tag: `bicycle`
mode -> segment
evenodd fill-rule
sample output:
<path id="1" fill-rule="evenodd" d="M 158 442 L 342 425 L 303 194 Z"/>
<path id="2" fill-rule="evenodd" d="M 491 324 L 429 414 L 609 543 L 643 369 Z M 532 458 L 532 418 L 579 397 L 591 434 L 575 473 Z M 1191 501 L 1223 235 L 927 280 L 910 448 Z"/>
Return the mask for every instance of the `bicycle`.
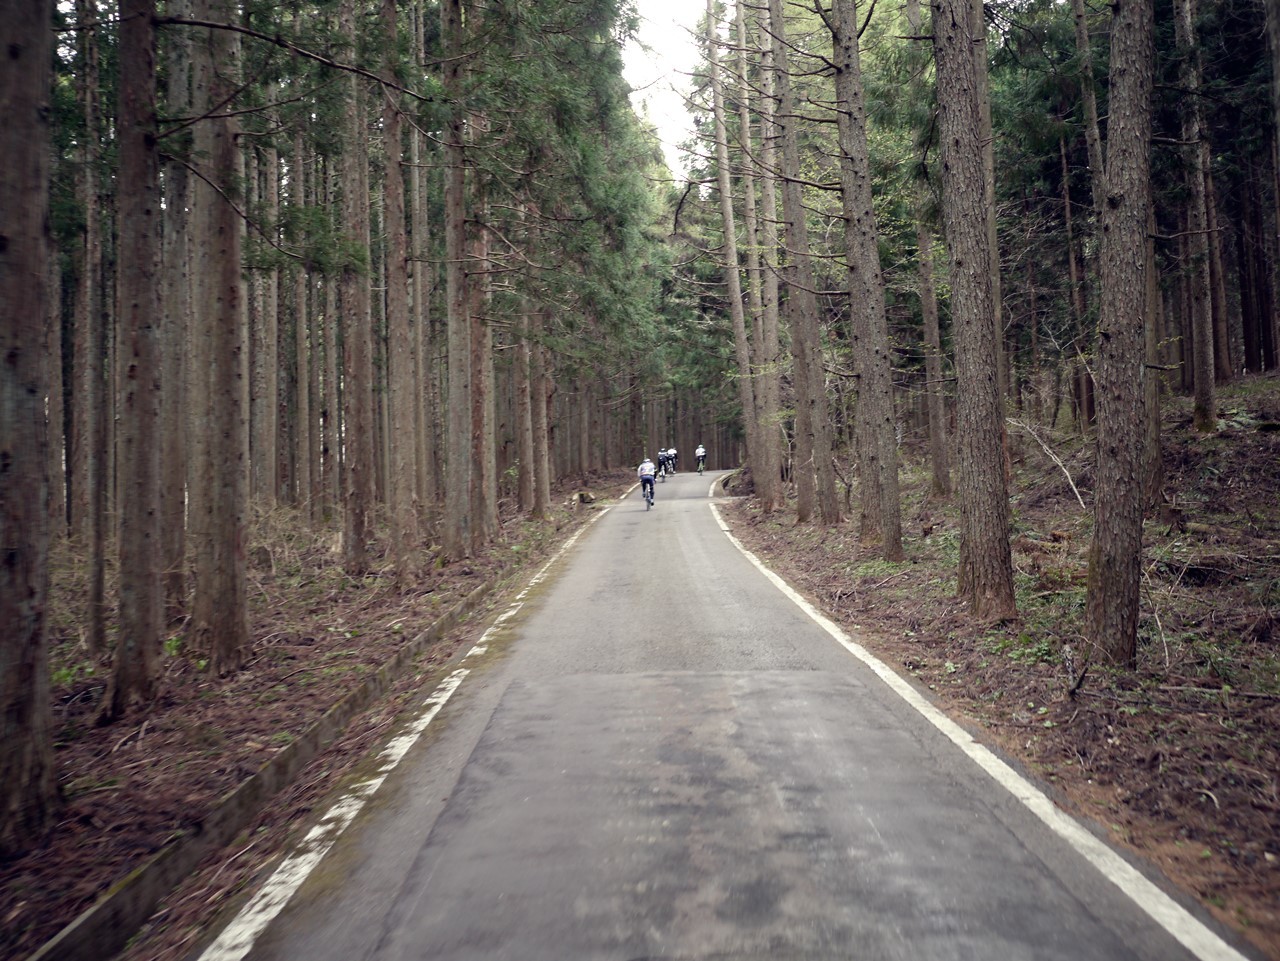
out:
<path id="1" fill-rule="evenodd" d="M 703 459 L 699 458 L 697 467 L 699 475 L 702 475 L 704 472 L 705 463 Z"/>
<path id="2" fill-rule="evenodd" d="M 642 485 L 642 495 L 646 503 L 646 511 L 650 510 L 653 506 L 654 502 L 653 488 L 652 485 Z"/>

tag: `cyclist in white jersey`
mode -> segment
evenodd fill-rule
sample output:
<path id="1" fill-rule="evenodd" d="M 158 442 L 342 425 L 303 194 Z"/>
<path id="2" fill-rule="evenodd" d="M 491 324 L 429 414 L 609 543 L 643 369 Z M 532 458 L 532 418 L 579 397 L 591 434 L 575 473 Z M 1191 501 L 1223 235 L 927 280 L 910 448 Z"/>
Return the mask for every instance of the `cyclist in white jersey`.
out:
<path id="1" fill-rule="evenodd" d="M 656 471 L 656 467 L 646 454 L 638 468 L 637 473 L 641 483 L 642 497 L 646 495 L 652 500 L 654 493 L 654 482 Z"/>

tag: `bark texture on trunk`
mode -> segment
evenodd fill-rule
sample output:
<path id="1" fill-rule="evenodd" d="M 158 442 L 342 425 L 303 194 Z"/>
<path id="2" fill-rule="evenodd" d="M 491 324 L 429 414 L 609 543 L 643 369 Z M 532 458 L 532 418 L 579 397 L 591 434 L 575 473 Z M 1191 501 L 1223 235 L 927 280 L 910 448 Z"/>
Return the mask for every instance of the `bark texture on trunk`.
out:
<path id="1" fill-rule="evenodd" d="M 797 396 L 797 461 L 795 468 L 797 491 L 797 512 L 801 521 L 811 520 L 815 509 L 821 524 L 837 524 L 841 517 L 837 498 L 821 341 L 821 333 L 802 188 L 799 178 L 800 158 L 796 112 L 789 68 L 789 56 L 782 0 L 769 0 L 774 82 L 777 98 L 774 121 L 779 131 L 782 177 L 783 233 L 787 256 L 783 276 L 788 288 L 786 310 L 791 329 Z"/>
<path id="2" fill-rule="evenodd" d="M 341 447 L 338 439 L 341 415 L 341 406 L 338 376 L 338 327 L 340 321 L 338 307 L 338 281 L 326 276 L 323 280 L 325 301 L 322 319 L 324 347 L 323 408 L 321 414 L 322 496 L 322 516 L 327 521 L 331 520 L 338 504 L 338 493 L 341 488 Z"/>
<path id="3" fill-rule="evenodd" d="M 1217 428 L 1217 415 L 1214 331 L 1209 255 L 1205 157 L 1207 152 L 1202 142 L 1203 128 L 1199 94 L 1200 78 L 1199 57 L 1195 49 L 1194 0 L 1177 0 L 1174 4 L 1175 31 L 1181 60 L 1179 71 L 1180 82 L 1187 94 L 1181 99 L 1182 119 L 1182 139 L 1185 145 L 1187 192 L 1187 234 L 1185 241 L 1189 259 L 1189 300 L 1185 307 L 1189 310 L 1193 342 L 1193 426 L 1197 431 L 1214 432 Z"/>
<path id="4" fill-rule="evenodd" d="M 1085 119 L 1084 129 L 1094 210 L 1097 216 L 1101 217 L 1104 169 L 1101 137 L 1096 98 L 1096 88 L 1093 71 L 1092 47 L 1087 16 L 1088 12 L 1085 0 L 1071 0 L 1074 27 L 1077 63 L 1080 76 L 1080 90 Z"/>
<path id="5" fill-rule="evenodd" d="M 269 267 L 253 272 L 255 317 L 252 326 L 251 458 L 253 495 L 268 509 L 278 500 L 280 472 L 278 440 L 280 426 L 279 411 L 279 268 Z M 257 202 L 250 207 L 261 211 L 260 230 L 273 240 L 279 213 L 279 151 L 267 145 L 261 151 L 249 150 L 253 172 L 250 183 L 257 192 Z M 275 85 L 268 84 L 265 94 L 268 103 L 278 98 Z"/>
<path id="6" fill-rule="evenodd" d="M 490 325 L 489 236 L 485 221 L 489 215 L 487 187 L 478 172 L 472 177 L 472 194 L 468 209 L 473 223 L 467 233 L 467 314 L 471 328 L 471 422 L 470 457 L 472 464 L 471 494 L 472 530 L 472 549 L 476 550 L 496 539 L 498 526 L 496 449 L 495 440 L 495 375 L 493 359 L 493 331 Z M 485 137 L 489 120 L 482 114 L 472 114 L 466 127 L 469 148 L 475 150 L 475 142 Z"/>
<path id="7" fill-rule="evenodd" d="M 1098 443 L 1094 512 L 1095 529 L 1089 552 L 1085 632 L 1100 654 L 1114 663 L 1131 666 L 1135 661 L 1140 589 L 1145 451 L 1145 325 L 1147 318 L 1147 229 L 1149 218 L 1153 0 L 1119 0 L 1113 7 L 1111 89 L 1100 257 L 1101 275 L 1098 378 Z"/>
<path id="8" fill-rule="evenodd" d="M 48 472 L 50 488 L 48 507 L 51 537 L 65 536 L 68 532 L 66 459 L 68 452 L 65 430 L 65 406 L 63 372 L 63 336 L 61 286 L 62 274 L 57 245 L 50 233 L 45 265 L 47 290 L 45 329 L 45 362 L 48 379 L 47 384 Z"/>
<path id="9" fill-rule="evenodd" d="M 87 639 L 88 650 L 95 656 L 105 653 L 105 539 L 107 475 L 107 352 L 106 321 L 102 298 L 102 251 L 98 168 L 99 120 L 99 79 L 98 14 L 91 0 L 77 0 L 76 8 L 81 64 L 79 85 L 86 140 L 80 155 L 81 167 L 78 188 L 85 223 L 80 272 L 76 294 L 73 369 L 76 382 L 72 399 L 72 532 L 85 544 L 90 558 Z"/>
<path id="10" fill-rule="evenodd" d="M 16 853 L 38 843 L 52 821 L 57 798 L 53 752 L 46 622 L 49 541 L 47 436 L 44 409 L 47 384 L 43 326 L 47 319 L 49 230 L 48 205 L 49 124 L 52 4 L 46 0 L 0 0 L 0 22 L 6 26 L 5 55 L 0 61 L 0 155 L 0 210 L 5 211 L 0 251 L 0 395 L 0 541 L 5 547 L 5 561 L 0 566 L 0 777 L 0 855 Z"/>
<path id="11" fill-rule="evenodd" d="M 971 11 L 967 0 L 942 0 L 933 6 L 933 32 L 939 91 L 939 125 L 944 220 L 951 261 L 952 304 L 957 374 L 958 485 L 961 511 L 961 589 L 975 615 L 992 621 L 1016 616 L 1009 537 L 1009 509 L 1003 460 L 1003 425 L 996 338 L 984 185 L 979 88 L 975 74 Z"/>
<path id="12" fill-rule="evenodd" d="M 156 145 L 156 78 L 154 0 L 120 0 L 120 63 L 118 108 L 119 168 L 118 215 L 120 248 L 130 252 L 119 271 L 117 316 L 119 345 L 124 366 L 120 395 L 119 431 L 121 531 L 119 541 L 119 625 L 110 677 L 99 715 L 106 720 L 119 719 L 132 705 L 148 703 L 153 697 L 162 630 L 159 425 L 161 384 L 159 274 L 159 166 Z"/>
<path id="13" fill-rule="evenodd" d="M 444 210 L 448 393 L 446 435 L 446 475 L 442 546 L 444 554 L 453 561 L 472 555 L 474 531 L 471 489 L 473 478 L 471 433 L 472 427 L 472 332 L 468 309 L 466 257 L 464 112 L 459 102 L 463 83 L 461 52 L 463 37 L 461 0 L 441 0 L 441 41 L 447 57 L 442 68 L 445 94 L 452 106 L 445 132 Z"/>
<path id="14" fill-rule="evenodd" d="M 319 473 L 319 463 L 316 426 L 313 422 L 313 395 L 314 387 L 313 340 L 310 335 L 311 276 L 305 265 L 297 265 L 293 272 L 294 301 L 294 352 L 296 376 L 296 398 L 294 446 L 297 502 L 303 517 L 309 522 L 315 521 L 314 485 Z M 308 185 L 312 180 L 308 173 L 307 155 L 301 130 L 295 133 L 292 149 L 292 185 L 293 201 L 301 208 L 308 203 Z"/>
<path id="15" fill-rule="evenodd" d="M 432 282 L 430 261 L 429 220 L 431 201 L 428 180 L 422 173 L 423 151 L 427 136 L 415 127 L 410 132 L 410 223 L 412 250 L 411 280 L 412 286 L 411 311 L 416 378 L 415 431 L 417 435 L 419 514 L 425 530 L 433 530 L 434 520 L 440 510 L 439 469 L 439 453 L 437 426 L 439 407 L 436 341 L 429 299 Z M 425 62 L 425 11 L 415 4 L 415 50 L 420 64 Z"/>
<path id="16" fill-rule="evenodd" d="M 927 224 L 918 217 L 916 224 L 920 294 L 924 333 L 932 492 L 940 496 L 951 495 L 950 458 L 948 453 L 946 400 L 943 384 L 943 356 L 938 306 L 933 273 L 933 235 Z"/>
<path id="17" fill-rule="evenodd" d="M 762 346 L 760 362 L 765 372 L 764 382 L 765 406 L 773 414 L 761 427 L 770 434 L 778 449 L 778 473 L 777 504 L 780 508 L 784 501 L 782 482 L 785 465 L 793 463 L 782 414 L 782 382 L 784 362 L 780 342 L 780 272 L 776 175 L 778 131 L 774 118 L 774 104 L 772 46 L 768 35 L 767 18 L 760 23 L 761 67 L 764 88 L 760 99 L 761 125 L 761 220 L 760 239 L 762 258 Z"/>
<path id="18" fill-rule="evenodd" d="M 766 285 L 761 264 L 762 235 L 757 208 L 756 176 L 752 160 L 748 157 L 744 162 L 742 171 L 746 266 L 748 281 L 748 297 L 752 318 L 752 391 L 756 405 L 756 443 L 752 473 L 757 500 L 765 514 L 778 509 L 782 502 L 781 477 L 781 438 L 778 395 L 776 297 L 773 302 L 774 321 L 771 327 L 767 320 L 764 294 Z M 754 152 L 751 106 L 754 94 L 749 81 L 748 33 L 746 23 L 747 0 L 738 0 L 736 7 L 736 29 L 739 52 L 736 82 L 739 107 L 739 127 L 744 153 Z M 776 295 L 776 277 L 773 288 Z"/>
<path id="19" fill-rule="evenodd" d="M 187 412 L 188 366 L 192 353 L 187 348 L 192 331 L 191 255 L 190 218 L 192 187 L 184 158 L 165 161 L 163 171 L 165 198 L 162 234 L 162 256 L 161 439 L 161 494 L 162 580 L 168 622 L 173 623 L 185 613 L 187 584 L 185 567 L 188 436 L 184 421 Z M 191 105 L 191 43 L 189 30 L 172 30 L 164 37 L 167 84 L 164 107 L 169 116 L 189 116 Z M 174 0 L 168 8 L 178 16 L 189 15 L 190 0 Z M 179 148 L 168 146 L 170 153 Z"/>
<path id="20" fill-rule="evenodd" d="M 401 141 L 402 121 L 398 96 L 390 87 L 384 89 L 383 130 L 384 134 L 387 259 L 387 328 L 390 343 L 388 381 L 391 415 L 389 479 L 392 551 L 398 580 L 405 584 L 417 569 L 418 517 L 416 498 L 416 432 L 414 428 L 415 382 L 408 299 L 408 253 L 405 220 L 405 192 L 401 164 Z M 397 0 L 382 0 L 383 33 L 387 48 L 384 70 L 388 81 L 395 82 L 395 56 L 398 32 Z"/>
<path id="21" fill-rule="evenodd" d="M 534 459 L 534 493 L 533 516 L 540 518 L 545 517 L 550 510 L 550 481 L 552 470 L 552 440 L 550 424 L 550 410 L 555 391 L 555 387 L 548 370 L 547 348 L 537 341 L 545 323 L 544 315 L 536 312 L 530 316 L 533 337 L 531 367 L 532 389 L 532 420 Z"/>
<path id="22" fill-rule="evenodd" d="M 518 504 L 521 511 L 532 512 L 534 505 L 534 466 L 533 395 L 532 358 L 533 346 L 529 341 L 530 323 L 530 313 L 527 303 L 522 303 L 521 310 L 518 320 L 514 386 L 515 392 L 515 415 L 516 453 L 518 469 Z"/>
<path id="23" fill-rule="evenodd" d="M 362 263 L 345 262 L 341 271 L 340 292 L 343 321 L 343 429 L 340 442 L 343 452 L 344 569 L 353 576 L 367 573 L 370 563 L 368 550 L 375 489 L 375 430 L 373 395 L 373 345 L 370 282 L 370 218 L 362 82 L 353 74 L 348 74 L 342 126 L 344 137 L 342 160 L 342 222 L 350 250 L 364 259 Z M 356 45 L 354 0 L 344 0 L 339 9 L 339 31 L 348 49 L 354 52 Z"/>
<path id="24" fill-rule="evenodd" d="M 933 231 L 928 212 L 931 205 L 927 180 L 927 167 L 922 159 L 913 196 L 922 319 L 926 369 L 926 388 L 931 468 L 931 489 L 934 495 L 947 496 L 951 494 L 950 459 L 947 446 L 946 399 L 943 387 L 943 358 L 938 305 L 933 271 L 934 265 Z M 927 92 L 923 79 L 923 54 L 914 45 L 911 54 L 914 63 L 912 89 L 914 95 L 923 98 Z M 919 0 L 907 0 L 906 12 L 911 33 L 919 37 L 925 32 Z"/>
<path id="25" fill-rule="evenodd" d="M 1154 210 L 1149 204 L 1146 246 L 1146 303 L 1147 315 L 1144 327 L 1145 375 L 1144 395 L 1145 403 L 1143 511 L 1158 503 L 1162 491 L 1164 476 L 1161 436 L 1161 377 L 1155 370 L 1161 365 L 1160 348 L 1163 329 L 1161 295 L 1155 246 L 1156 226 Z"/>
<path id="26" fill-rule="evenodd" d="M 752 383 L 750 353 L 741 283 L 735 216 L 731 183 L 727 128 L 725 120 L 724 95 L 720 74 L 719 50 L 715 0 L 707 0 L 707 54 L 712 92 L 717 174 L 723 240 L 722 265 L 731 320 L 738 371 L 737 382 L 738 397 L 742 412 L 747 452 L 746 461 L 754 476 L 760 472 L 757 460 L 759 448 L 759 417 Z"/>
<path id="27" fill-rule="evenodd" d="M 865 500 L 868 491 L 867 478 L 874 480 L 868 487 L 875 497 L 870 510 L 885 559 L 894 561 L 903 559 L 896 428 L 892 378 L 892 358 L 879 253 L 879 236 L 875 215 L 858 42 L 856 8 L 852 0 L 834 0 L 832 11 L 832 35 L 841 158 L 841 179 L 854 355 L 857 372 L 859 434 L 865 438 L 860 455 Z"/>
<path id="28" fill-rule="evenodd" d="M 993 336 L 998 387 L 1002 407 L 1011 393 L 1005 355 L 1001 270 L 995 188 L 995 139 L 991 109 L 988 69 L 989 62 L 984 0 L 971 0 L 970 13 L 972 20 L 971 47 L 979 124 L 979 141 L 982 150 L 983 172 L 984 211 L 989 256 Z M 1011 469 L 1008 463 L 1007 440 L 1001 419 L 1001 440 L 1008 474 Z"/>
<path id="29" fill-rule="evenodd" d="M 202 277 L 198 292 L 199 336 L 193 352 L 207 360 L 208 388 L 192 394 L 192 403 L 200 407 L 195 433 L 204 437 L 193 492 L 191 513 L 195 590 L 190 634 L 193 649 L 207 652 L 212 673 L 223 674 L 239 669 L 249 644 L 246 553 L 248 498 L 248 348 L 241 269 L 242 225 L 237 209 L 240 199 L 237 119 L 224 112 L 195 125 L 195 153 L 206 166 L 196 185 L 194 228 Z M 240 88 L 238 35 L 226 30 L 199 30 L 192 55 L 198 75 L 195 109 L 202 113 L 231 102 Z M 192 7 L 196 18 L 214 22 L 233 22 L 236 10 L 232 0 L 204 0 Z"/>

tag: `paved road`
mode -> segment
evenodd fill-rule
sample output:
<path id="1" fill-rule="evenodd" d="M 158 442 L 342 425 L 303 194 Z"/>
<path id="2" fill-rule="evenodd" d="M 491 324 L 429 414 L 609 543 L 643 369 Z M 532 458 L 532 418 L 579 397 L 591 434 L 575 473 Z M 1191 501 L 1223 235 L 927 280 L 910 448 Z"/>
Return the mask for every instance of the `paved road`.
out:
<path id="1" fill-rule="evenodd" d="M 979 961 L 1126 959 L 1173 961 L 1195 957 L 768 581 L 725 536 L 707 502 L 709 478 L 685 472 L 658 486 L 657 506 L 648 514 L 637 493 L 609 509 L 495 635 L 422 737 L 251 950 L 251 959 L 411 961 L 709 959 L 975 959 Z M 1200 957 L 1239 957 L 1225 948 Z"/>

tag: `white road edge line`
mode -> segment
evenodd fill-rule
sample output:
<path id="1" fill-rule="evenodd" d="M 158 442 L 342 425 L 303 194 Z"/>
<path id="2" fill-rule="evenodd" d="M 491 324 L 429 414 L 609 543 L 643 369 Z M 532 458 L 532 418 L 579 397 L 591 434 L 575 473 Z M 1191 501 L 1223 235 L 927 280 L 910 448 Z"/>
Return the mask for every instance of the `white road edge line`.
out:
<path id="1" fill-rule="evenodd" d="M 733 535 L 714 504 L 709 504 L 720 528 L 737 549 L 777 587 L 840 644 L 878 675 L 888 686 L 1098 870 L 1201 961 L 1248 961 L 1239 953 L 1119 855 L 1058 807 L 1042 792 L 934 706 L 886 664 L 855 641 L 766 566 Z"/>
<path id="2" fill-rule="evenodd" d="M 374 775 L 351 786 L 327 811 L 288 857 L 284 859 L 258 891 L 200 956 L 200 961 L 240 961 L 248 955 L 260 935 L 285 906 L 386 779 L 417 741 L 471 671 L 461 666 L 443 680 L 423 703 L 420 713 L 379 754 Z M 489 638 L 509 619 L 520 610 L 527 595 L 547 577 L 551 568 L 598 519 L 611 508 L 605 508 L 561 546 L 461 660 L 487 652 Z"/>

